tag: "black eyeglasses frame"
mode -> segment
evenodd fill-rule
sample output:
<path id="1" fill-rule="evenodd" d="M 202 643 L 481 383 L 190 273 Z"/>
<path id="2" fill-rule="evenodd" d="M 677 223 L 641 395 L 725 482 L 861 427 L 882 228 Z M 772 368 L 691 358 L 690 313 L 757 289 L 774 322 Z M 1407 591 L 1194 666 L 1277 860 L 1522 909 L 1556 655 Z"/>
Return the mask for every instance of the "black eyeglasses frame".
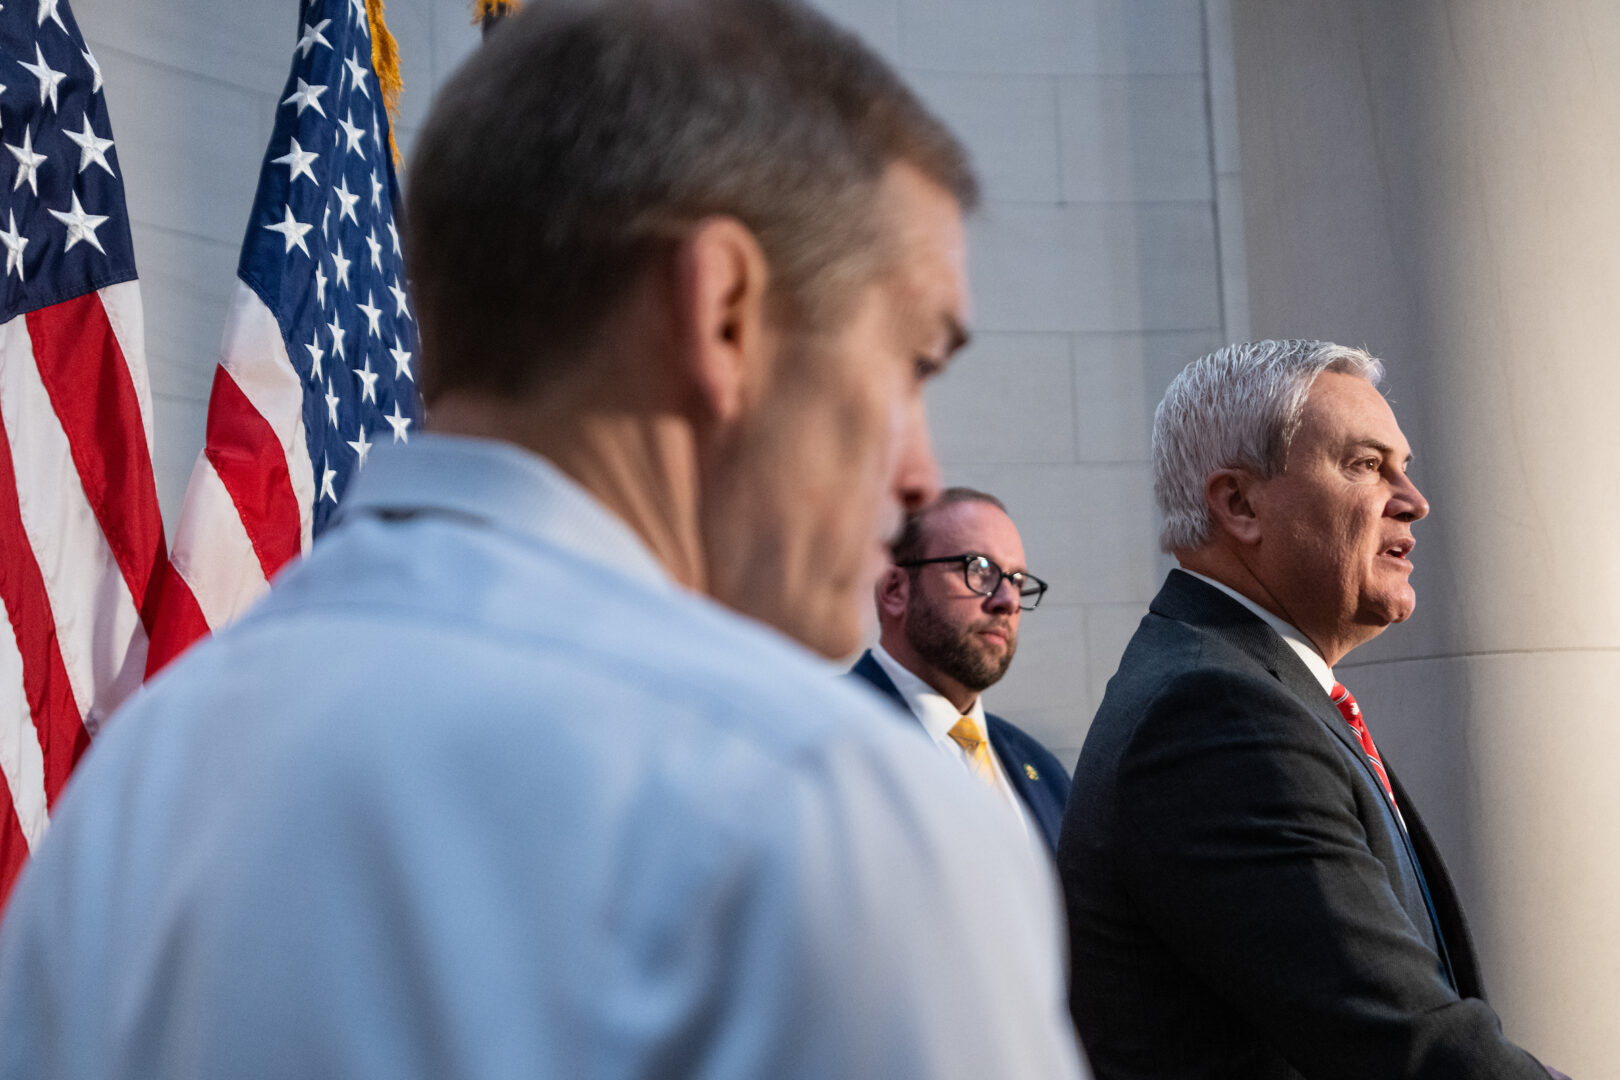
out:
<path id="1" fill-rule="evenodd" d="M 935 564 L 960 563 L 965 586 L 976 595 L 992 597 L 998 592 L 1003 581 L 1011 581 L 1019 601 L 1019 608 L 1024 611 L 1034 610 L 1039 604 L 1049 586 L 1041 579 L 1025 571 L 1006 572 L 993 560 L 981 553 L 970 552 L 960 554 L 902 561 L 893 564 L 901 568 L 910 568 Z M 998 575 L 994 586 L 987 592 L 974 588 L 969 578 L 971 564 L 977 560 L 983 560 L 990 570 Z M 1032 585 L 1034 592 L 1025 591 Z"/>

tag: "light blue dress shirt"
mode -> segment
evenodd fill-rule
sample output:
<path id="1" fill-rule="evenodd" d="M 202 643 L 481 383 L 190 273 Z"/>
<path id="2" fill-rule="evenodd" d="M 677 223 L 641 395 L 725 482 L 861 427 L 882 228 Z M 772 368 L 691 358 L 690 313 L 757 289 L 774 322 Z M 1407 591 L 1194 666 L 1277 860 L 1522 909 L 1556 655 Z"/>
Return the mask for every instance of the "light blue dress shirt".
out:
<path id="1" fill-rule="evenodd" d="M 0 927 L 0 1078 L 504 1077 L 609 1078 L 1070 1078 L 1082 1075 L 1065 1006 L 1056 897 L 1006 814 L 986 811 L 990 794 L 934 751 L 918 730 L 786 639 L 674 585 L 631 531 L 545 462 L 506 444 L 428 436 L 372 458 L 333 528 L 240 624 L 195 648 L 119 713 L 82 763 Z"/>

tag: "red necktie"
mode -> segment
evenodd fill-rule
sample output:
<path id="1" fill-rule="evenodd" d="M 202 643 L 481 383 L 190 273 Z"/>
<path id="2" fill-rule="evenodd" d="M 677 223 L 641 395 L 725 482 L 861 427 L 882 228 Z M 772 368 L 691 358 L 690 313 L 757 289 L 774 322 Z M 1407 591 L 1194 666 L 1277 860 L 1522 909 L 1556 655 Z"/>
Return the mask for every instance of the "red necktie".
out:
<path id="1" fill-rule="evenodd" d="M 1356 735 L 1361 745 L 1367 754 L 1385 789 L 1393 807 L 1395 799 L 1389 779 L 1376 746 L 1362 718 L 1361 711 L 1354 697 L 1341 683 L 1335 682 L 1330 693 L 1332 700 L 1347 723 Z"/>

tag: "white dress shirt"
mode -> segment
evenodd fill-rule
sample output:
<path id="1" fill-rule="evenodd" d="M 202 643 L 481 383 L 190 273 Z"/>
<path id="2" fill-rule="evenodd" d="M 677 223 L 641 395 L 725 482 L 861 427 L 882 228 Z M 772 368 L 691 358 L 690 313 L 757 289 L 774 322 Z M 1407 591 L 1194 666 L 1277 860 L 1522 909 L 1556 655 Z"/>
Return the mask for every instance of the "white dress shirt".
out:
<path id="1" fill-rule="evenodd" d="M 972 718 L 977 725 L 992 763 L 997 790 L 1020 824 L 1027 843 L 1036 842 L 1026 808 L 1012 785 L 1000 760 L 989 740 L 982 695 L 977 696 L 967 713 L 962 713 L 947 699 L 897 661 L 877 642 L 871 650 L 875 659 L 897 688 L 910 710 L 940 751 L 972 774 L 972 765 L 965 749 L 948 734 L 963 715 Z M 1038 847 L 1045 854 L 1045 844 L 1042 840 Z"/>
<path id="2" fill-rule="evenodd" d="M 1330 696 L 1337 680 L 1325 659 L 1316 648 L 1299 630 L 1237 591 L 1210 577 L 1181 567 L 1180 570 L 1217 589 L 1242 605 L 1272 628 L 1299 657 L 1313 676 Z"/>
<path id="3" fill-rule="evenodd" d="M 635 534 L 546 462 L 504 443 L 426 436 L 376 451 L 309 559 L 279 575 L 269 595 L 237 625 L 200 644 L 141 691 L 98 738 L 57 807 L 50 832 L 19 881 L 0 931 L 0 1080 L 60 1077 L 456 1077 L 953 1078 L 1083 1076 L 1066 1007 L 1058 908 L 1004 820 L 961 808 L 974 782 L 929 754 L 863 690 L 832 679 L 800 645 L 672 584 Z"/>

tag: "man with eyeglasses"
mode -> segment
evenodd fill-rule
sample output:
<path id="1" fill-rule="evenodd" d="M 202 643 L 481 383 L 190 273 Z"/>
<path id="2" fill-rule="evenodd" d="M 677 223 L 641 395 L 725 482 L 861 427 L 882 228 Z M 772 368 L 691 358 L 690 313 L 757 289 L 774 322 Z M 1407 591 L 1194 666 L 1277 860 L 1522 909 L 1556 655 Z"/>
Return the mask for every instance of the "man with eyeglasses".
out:
<path id="1" fill-rule="evenodd" d="M 1005 719 L 986 712 L 981 694 L 1005 675 L 1015 654 L 1021 613 L 1037 607 L 1048 585 L 1024 569 L 1025 557 L 1020 535 L 1001 501 L 992 495 L 965 487 L 950 488 L 925 510 L 911 516 L 894 548 L 893 563 L 875 588 L 881 639 L 851 670 L 915 717 L 942 752 L 958 760 L 1005 802 L 1033 843 L 1038 836 L 1048 853 L 1054 851 L 1069 790 L 1069 775 L 1053 755 L 1035 739 Z"/>

